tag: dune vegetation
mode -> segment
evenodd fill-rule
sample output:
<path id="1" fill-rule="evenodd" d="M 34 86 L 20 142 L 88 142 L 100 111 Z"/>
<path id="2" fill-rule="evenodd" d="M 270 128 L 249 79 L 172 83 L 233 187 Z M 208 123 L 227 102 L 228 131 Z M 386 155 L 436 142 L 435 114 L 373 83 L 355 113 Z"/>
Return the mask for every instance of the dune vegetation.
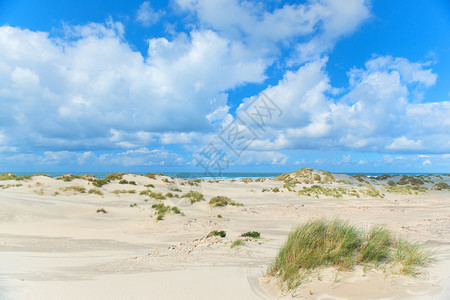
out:
<path id="1" fill-rule="evenodd" d="M 312 270 L 323 267 L 333 267 L 339 270 L 350 270 L 356 265 L 365 265 L 369 264 L 375 267 L 382 265 L 388 267 L 393 272 L 409 275 L 416 274 L 419 267 L 423 267 L 430 263 L 431 259 L 430 253 L 419 245 L 397 238 L 383 226 L 374 226 L 367 233 L 346 222 L 337 219 L 330 221 L 323 219 L 309 221 L 293 230 L 279 252 L 275 260 L 268 270 L 267 274 L 280 280 L 283 289 L 288 290 L 296 289 Z"/>

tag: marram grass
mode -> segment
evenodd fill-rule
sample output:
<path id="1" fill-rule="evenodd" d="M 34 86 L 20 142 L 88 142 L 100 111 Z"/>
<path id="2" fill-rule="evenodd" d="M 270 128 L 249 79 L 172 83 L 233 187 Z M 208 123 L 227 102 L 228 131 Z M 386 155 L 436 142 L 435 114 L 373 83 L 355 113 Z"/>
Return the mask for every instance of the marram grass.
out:
<path id="1" fill-rule="evenodd" d="M 293 230 L 289 235 L 287 240 L 279 252 L 274 262 L 269 268 L 267 274 L 280 279 L 284 289 L 290 290 L 296 288 L 307 274 L 316 268 L 325 267 L 334 267 L 340 270 L 350 270 L 356 265 L 372 264 L 376 265 L 383 264 L 389 265 L 403 274 L 411 275 L 417 273 L 417 267 L 426 266 L 430 261 L 430 253 L 418 245 L 395 238 L 391 232 L 382 226 L 375 226 L 366 233 L 347 223 L 338 219 L 330 221 L 322 219 L 309 221 Z"/>

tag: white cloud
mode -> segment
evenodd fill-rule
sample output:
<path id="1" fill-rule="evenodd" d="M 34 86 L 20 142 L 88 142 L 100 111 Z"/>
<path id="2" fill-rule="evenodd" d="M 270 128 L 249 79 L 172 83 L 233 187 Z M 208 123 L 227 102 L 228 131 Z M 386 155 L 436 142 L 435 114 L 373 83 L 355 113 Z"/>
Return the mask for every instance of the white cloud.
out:
<path id="1" fill-rule="evenodd" d="M 149 26 L 154 24 L 159 21 L 163 13 L 164 12 L 160 11 L 155 12 L 153 8 L 151 6 L 150 2 L 146 1 L 139 6 L 139 8 L 136 13 L 136 20 L 144 26 Z"/>
<path id="2" fill-rule="evenodd" d="M 397 138 L 391 143 L 391 144 L 386 147 L 387 149 L 396 150 L 413 150 L 420 149 L 424 146 L 422 146 L 422 141 L 420 140 L 414 141 L 416 140 L 411 140 L 405 137 L 406 136 L 402 136 Z"/>

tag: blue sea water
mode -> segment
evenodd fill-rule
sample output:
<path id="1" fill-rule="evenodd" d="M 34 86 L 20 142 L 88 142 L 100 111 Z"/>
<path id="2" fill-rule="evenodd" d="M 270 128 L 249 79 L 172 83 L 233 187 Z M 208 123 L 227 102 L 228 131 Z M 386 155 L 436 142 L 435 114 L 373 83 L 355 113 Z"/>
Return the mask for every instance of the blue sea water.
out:
<path id="1" fill-rule="evenodd" d="M 282 172 L 230 172 L 213 175 L 202 172 L 161 172 L 167 176 L 182 178 L 187 179 L 204 179 L 206 180 L 213 179 L 217 180 L 222 179 L 240 179 L 248 177 L 253 179 L 263 177 L 269 178 L 273 178 L 277 176 L 282 174 Z M 81 175 L 88 174 L 93 175 L 98 178 L 103 178 L 112 172 L 39 172 L 40 173 L 49 175 L 53 177 L 60 176 L 66 174 Z M 351 176 L 358 174 L 363 174 L 369 177 L 374 177 L 379 176 L 384 174 L 395 175 L 410 175 L 408 176 L 425 175 L 429 173 L 335 173 L 338 174 L 345 174 Z M 37 172 L 14 172 L 16 176 L 22 176 L 36 174 Z M 142 172 L 142 174 L 146 174 L 148 172 Z"/>

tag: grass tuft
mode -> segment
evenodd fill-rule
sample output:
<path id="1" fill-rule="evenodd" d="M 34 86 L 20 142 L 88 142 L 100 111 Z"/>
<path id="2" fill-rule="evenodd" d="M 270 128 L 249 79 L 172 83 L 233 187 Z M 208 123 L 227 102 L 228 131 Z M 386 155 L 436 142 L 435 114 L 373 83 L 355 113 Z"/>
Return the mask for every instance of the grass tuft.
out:
<path id="1" fill-rule="evenodd" d="M 228 205 L 237 206 L 243 206 L 243 204 L 241 203 L 236 202 L 232 200 L 228 197 L 224 196 L 216 196 L 212 198 L 211 198 L 209 202 L 209 205 L 213 207 L 223 207 Z"/>
<path id="2" fill-rule="evenodd" d="M 397 266 L 401 274 L 416 274 L 418 266 L 426 266 L 430 261 L 430 253 L 424 250 L 417 244 L 413 244 L 395 238 L 390 231 L 381 226 L 375 226 L 366 234 L 345 222 L 338 220 L 329 221 L 322 219 L 309 221 L 293 230 L 289 235 L 287 240 L 279 252 L 274 262 L 269 268 L 267 274 L 279 278 L 283 285 L 284 289 L 290 290 L 295 288 L 301 283 L 302 279 L 314 269 L 322 267 L 334 267 L 339 270 L 351 270 L 355 264 L 367 265 L 372 264 L 377 265 L 381 263 L 393 267 Z"/>
<path id="3" fill-rule="evenodd" d="M 247 237 L 259 239 L 260 237 L 260 232 L 254 231 L 251 231 L 241 234 L 241 237 Z"/>
<path id="4" fill-rule="evenodd" d="M 202 193 L 196 191 L 190 190 L 189 192 L 183 195 L 182 194 L 182 198 L 189 198 L 191 202 L 191 204 L 204 200 L 204 197 Z"/>
<path id="5" fill-rule="evenodd" d="M 238 239 L 236 240 L 231 244 L 230 248 L 233 248 L 239 246 L 246 244 L 245 243 L 242 239 Z"/>

